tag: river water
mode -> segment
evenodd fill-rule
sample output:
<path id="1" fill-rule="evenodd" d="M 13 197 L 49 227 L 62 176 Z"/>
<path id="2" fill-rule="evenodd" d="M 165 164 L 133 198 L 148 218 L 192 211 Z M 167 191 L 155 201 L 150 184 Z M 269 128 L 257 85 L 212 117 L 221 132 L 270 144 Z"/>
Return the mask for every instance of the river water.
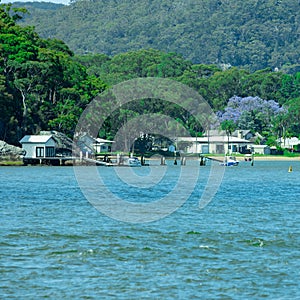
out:
<path id="1" fill-rule="evenodd" d="M 226 167 L 221 185 L 211 202 L 201 210 L 199 206 L 199 196 L 204 190 L 210 166 L 200 167 L 199 179 L 192 193 L 178 210 L 153 222 L 140 223 L 122 222 L 107 216 L 97 209 L 87 200 L 79 186 L 72 167 L 0 167 L 0 174 L 0 234 L 0 299 L 7 299 L 228 299 L 300 299 L 300 162 L 268 162 L 256 161 L 253 167 L 244 161 L 237 167 Z M 153 166 L 152 169 L 165 168 L 165 176 L 154 186 L 134 187 L 134 182 L 130 182 L 127 189 L 119 183 L 112 168 L 96 167 L 104 183 L 124 200 L 133 201 L 137 193 L 139 201 L 151 201 L 170 186 L 174 190 L 174 182 L 181 167 L 169 163 L 169 167 Z M 137 178 L 149 176 L 151 167 L 144 167 L 134 171 Z M 187 162 L 186 169 L 191 175 L 199 168 L 198 162 Z M 88 172 L 90 167 L 82 167 L 83 172 Z M 292 163 L 294 172 L 287 172 Z"/>

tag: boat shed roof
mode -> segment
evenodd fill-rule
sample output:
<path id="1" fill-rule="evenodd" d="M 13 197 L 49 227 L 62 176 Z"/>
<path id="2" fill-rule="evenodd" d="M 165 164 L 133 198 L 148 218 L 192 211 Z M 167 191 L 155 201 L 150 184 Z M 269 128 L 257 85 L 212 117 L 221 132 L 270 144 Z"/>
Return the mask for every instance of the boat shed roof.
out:
<path id="1" fill-rule="evenodd" d="M 26 143 L 44 143 L 48 142 L 48 140 L 52 138 L 52 135 L 25 135 L 20 141 L 21 144 Z"/>

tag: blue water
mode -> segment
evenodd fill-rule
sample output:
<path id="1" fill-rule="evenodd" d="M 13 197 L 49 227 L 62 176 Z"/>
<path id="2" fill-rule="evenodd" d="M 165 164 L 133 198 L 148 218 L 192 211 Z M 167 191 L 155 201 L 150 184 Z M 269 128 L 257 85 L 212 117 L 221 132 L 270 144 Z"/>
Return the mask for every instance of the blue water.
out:
<path id="1" fill-rule="evenodd" d="M 226 168 L 223 180 L 213 200 L 203 209 L 199 209 L 199 198 L 205 186 L 210 167 L 201 167 L 198 185 L 185 203 L 175 212 L 154 222 L 135 224 L 112 219 L 95 209 L 83 195 L 78 185 L 72 167 L 0 167 L 0 299 L 7 299 L 226 299 L 300 299 L 300 162 L 264 162 L 256 161 L 253 167 L 243 161 L 238 167 Z M 139 201 L 154 200 L 170 188 L 174 188 L 174 179 L 178 178 L 180 166 L 157 167 L 153 168 L 167 168 L 166 177 L 154 185 L 139 192 Z M 107 185 L 126 200 L 135 201 L 136 195 L 132 187 L 121 186 L 110 168 L 99 167 L 98 171 Z M 135 171 L 138 177 L 149 176 L 150 168 L 144 167 Z M 192 175 L 198 167 L 197 162 L 188 162 L 186 167 Z M 288 173 L 288 166 L 293 164 L 293 172 Z"/>

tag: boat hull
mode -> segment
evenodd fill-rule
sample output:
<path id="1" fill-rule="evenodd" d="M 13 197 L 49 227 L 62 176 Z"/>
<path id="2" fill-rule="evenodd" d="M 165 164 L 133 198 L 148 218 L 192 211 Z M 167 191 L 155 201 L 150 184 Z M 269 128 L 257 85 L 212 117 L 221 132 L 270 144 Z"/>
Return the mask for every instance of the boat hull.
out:
<path id="1" fill-rule="evenodd" d="M 235 161 L 231 162 L 226 162 L 219 164 L 222 166 L 238 166 L 239 162 Z"/>
<path id="2" fill-rule="evenodd" d="M 135 157 L 133 158 L 129 158 L 126 165 L 130 167 L 141 167 L 141 162 L 137 159 L 139 158 L 135 158 Z"/>
<path id="3" fill-rule="evenodd" d="M 220 163 L 221 166 L 238 166 L 239 162 L 240 161 L 237 161 L 235 157 L 231 156 L 227 157 L 226 157 L 224 161 L 225 162 Z"/>

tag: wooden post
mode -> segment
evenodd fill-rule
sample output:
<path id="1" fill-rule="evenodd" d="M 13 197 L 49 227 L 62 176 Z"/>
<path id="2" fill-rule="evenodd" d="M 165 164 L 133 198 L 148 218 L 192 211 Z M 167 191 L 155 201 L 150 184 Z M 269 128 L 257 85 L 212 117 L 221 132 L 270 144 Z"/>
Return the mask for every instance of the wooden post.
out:
<path id="1" fill-rule="evenodd" d="M 185 167 L 186 163 L 186 159 L 187 158 L 183 157 L 181 159 L 181 165 L 184 165 Z"/>
<path id="2" fill-rule="evenodd" d="M 200 158 L 200 166 L 205 166 L 205 159 L 202 155 Z"/>

